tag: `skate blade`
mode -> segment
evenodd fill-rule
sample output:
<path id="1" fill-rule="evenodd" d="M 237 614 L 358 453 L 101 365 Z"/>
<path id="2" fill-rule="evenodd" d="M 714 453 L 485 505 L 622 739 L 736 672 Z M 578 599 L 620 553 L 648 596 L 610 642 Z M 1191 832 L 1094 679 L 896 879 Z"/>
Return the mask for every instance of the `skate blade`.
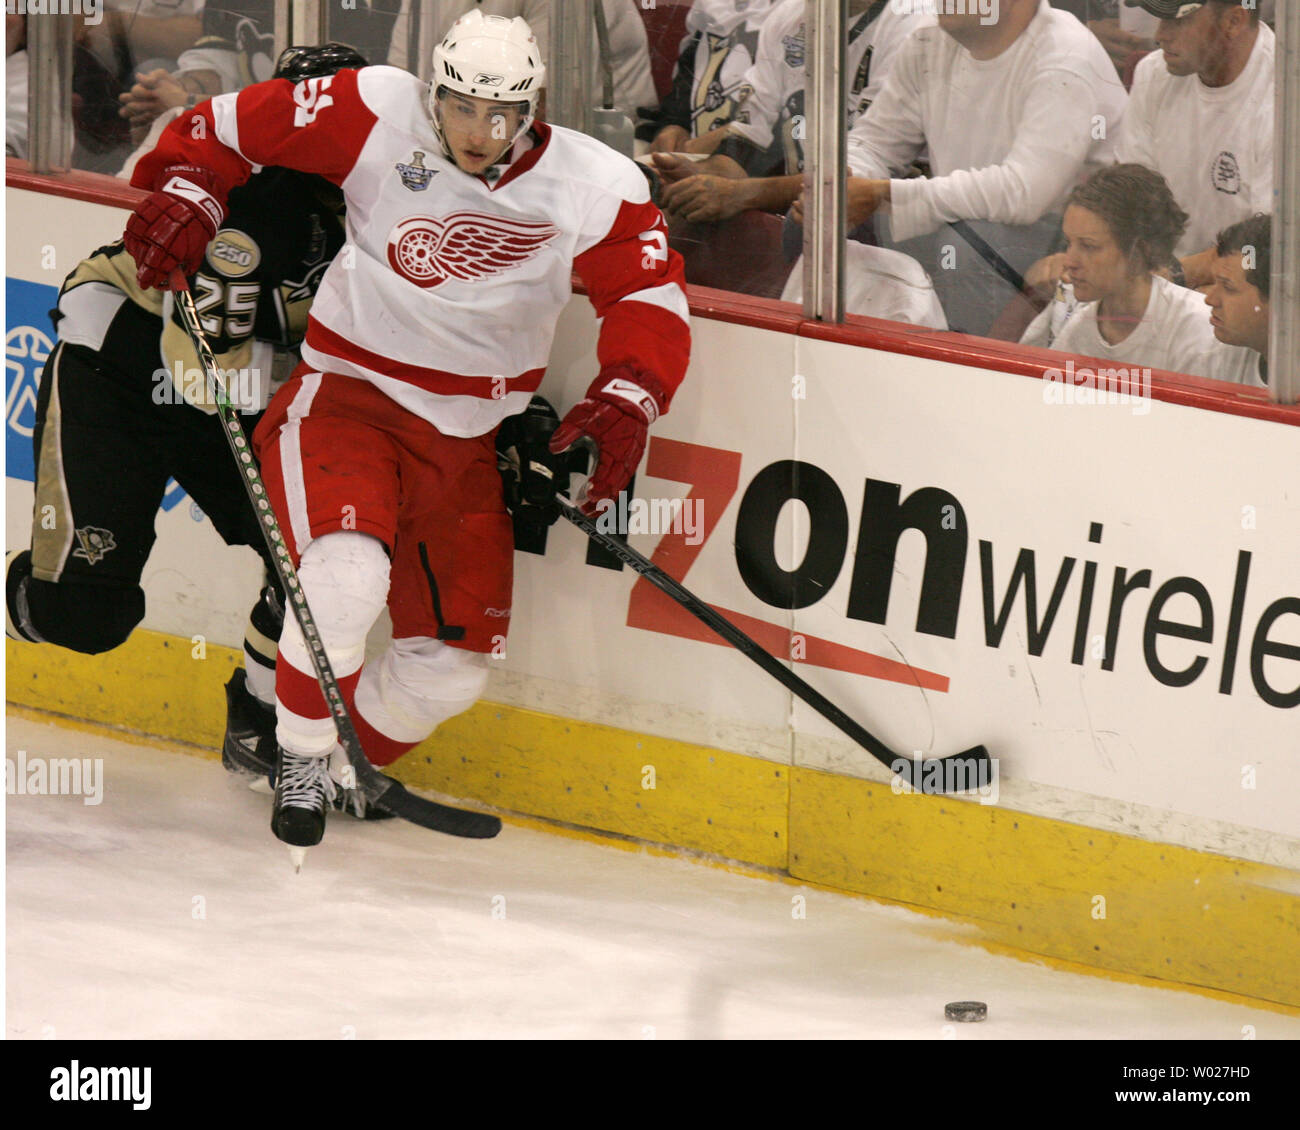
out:
<path id="1" fill-rule="evenodd" d="M 251 791 L 257 792 L 264 795 L 274 795 L 274 789 L 265 776 L 254 778 L 250 780 L 247 787 Z"/>
<path id="2" fill-rule="evenodd" d="M 296 874 L 300 872 L 305 861 L 307 851 L 306 847 L 288 845 L 288 852 Z"/>

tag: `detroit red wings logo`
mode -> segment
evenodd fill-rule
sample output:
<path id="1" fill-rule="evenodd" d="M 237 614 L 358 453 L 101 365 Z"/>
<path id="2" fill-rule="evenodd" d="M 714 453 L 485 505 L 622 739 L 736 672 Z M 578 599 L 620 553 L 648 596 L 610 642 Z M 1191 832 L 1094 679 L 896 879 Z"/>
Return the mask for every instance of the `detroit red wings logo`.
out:
<path id="1" fill-rule="evenodd" d="M 508 271 L 531 259 L 560 232 L 550 223 L 517 220 L 471 212 L 457 212 L 441 220 L 425 216 L 406 219 L 394 226 L 388 239 L 388 260 L 394 271 L 421 288 L 436 287 L 451 278 L 466 282 L 471 282 Z"/>

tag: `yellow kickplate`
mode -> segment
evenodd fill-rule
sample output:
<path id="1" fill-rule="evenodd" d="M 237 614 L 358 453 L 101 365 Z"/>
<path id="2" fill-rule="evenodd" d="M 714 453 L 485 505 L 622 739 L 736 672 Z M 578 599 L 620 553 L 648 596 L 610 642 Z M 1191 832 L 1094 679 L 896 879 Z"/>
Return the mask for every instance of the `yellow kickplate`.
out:
<path id="1" fill-rule="evenodd" d="M 790 799 L 790 873 L 809 881 L 930 908 L 976 920 L 986 941 L 1108 969 L 1227 991 L 1300 1007 L 1300 894 L 1300 876 L 1290 871 L 950 798 L 894 794 L 888 785 L 797 767 L 792 772 Z"/>
<path id="2" fill-rule="evenodd" d="M 544 818 L 709 853 L 761 866 L 786 868 L 787 766 L 732 753 L 484 701 L 451 721 L 391 768 L 392 775 L 408 784 Z M 238 651 L 138 629 L 123 646 L 97 657 L 7 640 L 7 699 L 15 704 L 219 749 L 225 722 L 224 684 L 242 657 Z"/>

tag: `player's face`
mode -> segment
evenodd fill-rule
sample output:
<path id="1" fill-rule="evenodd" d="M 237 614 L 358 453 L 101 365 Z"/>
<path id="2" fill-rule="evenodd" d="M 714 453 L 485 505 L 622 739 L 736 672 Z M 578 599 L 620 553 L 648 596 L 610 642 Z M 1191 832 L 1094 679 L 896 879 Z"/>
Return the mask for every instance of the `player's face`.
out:
<path id="1" fill-rule="evenodd" d="M 1199 9 L 1179 19 L 1164 19 L 1159 22 L 1155 37 L 1157 43 L 1162 50 L 1165 64 L 1170 74 L 1181 77 L 1200 73 L 1222 53 L 1223 47 L 1222 17 L 1225 13 L 1219 6 L 1211 3 L 1204 3 Z"/>
<path id="2" fill-rule="evenodd" d="M 513 140 L 522 120 L 522 113 L 517 106 L 500 104 L 491 100 L 465 96 L 449 91 L 437 101 L 442 134 L 457 166 L 469 174 L 480 174 L 499 161 Z"/>
<path id="3" fill-rule="evenodd" d="M 1246 276 L 1242 250 L 1217 258 L 1213 270 L 1213 281 L 1204 299 L 1211 310 L 1211 324 L 1218 340 L 1230 345 L 1259 347 L 1268 342 L 1269 328 L 1269 307 L 1257 288 L 1249 282 Z"/>
<path id="4" fill-rule="evenodd" d="M 1129 260 L 1122 252 L 1105 220 L 1096 214 L 1077 205 L 1071 205 L 1066 210 L 1063 222 L 1063 230 L 1067 243 L 1064 263 L 1065 279 L 1073 285 L 1076 298 L 1082 302 L 1099 301 L 1126 288 L 1132 279 Z"/>

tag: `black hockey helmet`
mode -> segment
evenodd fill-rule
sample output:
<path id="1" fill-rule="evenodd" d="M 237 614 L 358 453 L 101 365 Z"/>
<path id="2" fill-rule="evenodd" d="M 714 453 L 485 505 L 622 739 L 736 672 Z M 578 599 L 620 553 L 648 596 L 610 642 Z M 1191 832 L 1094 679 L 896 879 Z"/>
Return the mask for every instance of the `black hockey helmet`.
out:
<path id="1" fill-rule="evenodd" d="M 364 56 L 354 48 L 343 43 L 332 42 L 314 46 L 290 46 L 281 53 L 276 63 L 272 78 L 286 78 L 295 83 L 312 77 L 332 75 L 343 69 L 354 69 L 369 65 Z"/>

